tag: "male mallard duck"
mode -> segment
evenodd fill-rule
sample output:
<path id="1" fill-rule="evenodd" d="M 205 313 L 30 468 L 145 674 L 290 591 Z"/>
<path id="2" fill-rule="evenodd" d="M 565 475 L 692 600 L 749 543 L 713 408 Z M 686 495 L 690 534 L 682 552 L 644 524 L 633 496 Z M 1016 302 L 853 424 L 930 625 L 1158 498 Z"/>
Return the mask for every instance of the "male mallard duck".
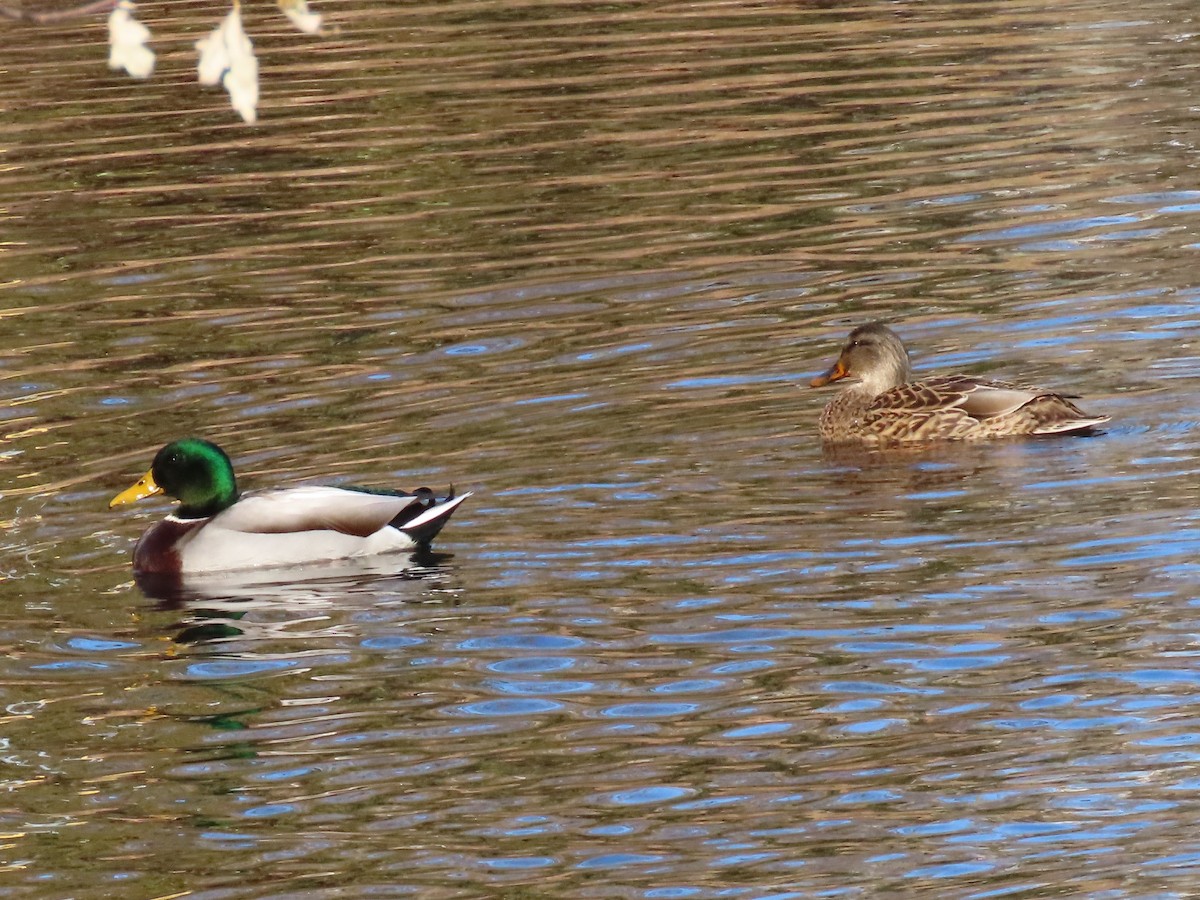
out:
<path id="1" fill-rule="evenodd" d="M 191 438 L 169 443 L 158 452 L 147 475 L 111 500 L 110 508 L 162 492 L 181 501 L 179 508 L 164 520 L 150 527 L 137 542 L 132 559 L 135 572 L 150 574 L 183 574 L 299 564 L 426 548 L 470 493 L 438 500 L 426 487 L 413 493 L 321 486 L 306 486 L 239 495 L 231 460 L 218 446 L 206 440 Z"/>
<path id="2" fill-rule="evenodd" d="M 819 419 L 821 437 L 829 442 L 858 441 L 873 443 L 938 440 L 976 440 L 1007 436 L 1056 434 L 1084 432 L 1110 420 L 1108 416 L 1088 416 L 1061 394 L 1048 390 L 962 375 L 937 376 L 913 381 L 908 352 L 898 336 L 883 324 L 873 323 L 854 328 L 833 367 L 810 382 L 815 388 L 849 377 L 857 379 L 829 402 Z"/>

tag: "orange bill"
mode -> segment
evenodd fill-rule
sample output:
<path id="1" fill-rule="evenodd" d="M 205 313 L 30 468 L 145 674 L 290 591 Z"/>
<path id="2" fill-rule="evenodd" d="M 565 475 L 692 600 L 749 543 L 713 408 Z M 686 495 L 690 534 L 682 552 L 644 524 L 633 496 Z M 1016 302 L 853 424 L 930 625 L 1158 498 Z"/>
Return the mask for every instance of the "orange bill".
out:
<path id="1" fill-rule="evenodd" d="M 830 369 L 813 379 L 810 383 L 812 387 L 820 387 L 846 377 L 850 374 L 848 369 L 844 365 L 840 357 Z"/>

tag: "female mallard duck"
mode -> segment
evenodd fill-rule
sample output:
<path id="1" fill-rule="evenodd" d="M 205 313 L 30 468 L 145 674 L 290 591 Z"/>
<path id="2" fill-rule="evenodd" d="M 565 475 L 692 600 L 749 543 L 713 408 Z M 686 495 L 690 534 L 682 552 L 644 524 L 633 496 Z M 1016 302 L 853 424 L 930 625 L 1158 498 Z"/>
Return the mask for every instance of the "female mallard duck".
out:
<path id="1" fill-rule="evenodd" d="M 110 501 L 110 508 L 164 492 L 182 504 L 164 520 L 150 527 L 137 542 L 132 559 L 135 572 L 149 574 L 183 574 L 299 564 L 426 548 L 470 493 L 438 500 L 426 487 L 413 493 L 321 486 L 306 486 L 239 495 L 231 460 L 218 446 L 206 440 L 191 438 L 170 443 L 158 452 L 149 473 Z"/>
<path id="2" fill-rule="evenodd" d="M 898 336 L 883 324 L 873 323 L 854 328 L 833 367 L 810 382 L 815 388 L 849 377 L 856 380 L 831 400 L 822 412 L 819 425 L 822 438 L 830 442 L 857 441 L 871 443 L 941 440 L 977 440 L 1007 436 L 1056 434 L 1084 432 L 1110 420 L 1108 416 L 1088 416 L 1061 394 L 1048 390 L 962 375 L 937 376 L 913 381 L 908 352 Z"/>

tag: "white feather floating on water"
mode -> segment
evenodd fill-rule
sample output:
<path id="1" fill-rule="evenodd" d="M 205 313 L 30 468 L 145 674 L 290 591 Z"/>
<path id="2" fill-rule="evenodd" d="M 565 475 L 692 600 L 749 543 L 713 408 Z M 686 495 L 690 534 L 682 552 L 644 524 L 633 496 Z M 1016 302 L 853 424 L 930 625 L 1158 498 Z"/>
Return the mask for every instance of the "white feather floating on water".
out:
<path id="1" fill-rule="evenodd" d="M 307 0 L 279 0 L 278 4 L 281 10 L 293 24 L 301 31 L 307 34 L 320 34 L 322 24 L 322 16 L 309 10 Z"/>
<path id="2" fill-rule="evenodd" d="M 196 48 L 199 53 L 198 78 L 201 84 L 214 85 L 221 82 L 229 94 L 233 108 L 249 123 L 256 121 L 259 96 L 258 67 L 251 40 L 244 31 L 239 6 L 235 3 L 233 9 L 210 34 L 196 42 Z"/>
<path id="3" fill-rule="evenodd" d="M 144 79 L 149 77 L 155 66 L 155 54 L 147 45 L 150 35 L 149 29 L 134 17 L 135 4 L 129 0 L 121 0 L 108 17 L 108 27 L 110 50 L 108 65 L 113 70 L 124 70 L 132 77 Z"/>
<path id="4" fill-rule="evenodd" d="M 198 79 L 203 86 L 220 84 L 228 91 L 232 106 L 247 123 L 256 122 L 259 97 L 259 72 L 253 44 L 244 29 L 238 0 L 234 0 L 232 9 L 216 28 L 195 43 L 199 56 L 197 65 Z M 113 70 L 124 70 L 134 78 L 148 78 L 154 70 L 156 57 L 148 45 L 150 30 L 133 16 L 136 6 L 131 0 L 119 0 L 108 18 L 110 53 L 108 64 Z M 309 9 L 308 0 L 277 0 L 279 7 L 296 28 L 307 34 L 321 34 L 323 17 Z"/>

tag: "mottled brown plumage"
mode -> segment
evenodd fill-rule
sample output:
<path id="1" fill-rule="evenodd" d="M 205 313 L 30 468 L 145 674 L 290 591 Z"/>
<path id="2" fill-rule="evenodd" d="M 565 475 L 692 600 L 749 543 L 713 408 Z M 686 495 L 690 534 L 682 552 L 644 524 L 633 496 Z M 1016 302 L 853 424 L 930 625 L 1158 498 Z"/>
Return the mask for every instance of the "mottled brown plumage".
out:
<path id="1" fill-rule="evenodd" d="M 942 440 L 979 440 L 1009 436 L 1057 434 L 1083 432 L 1109 421 L 1109 416 L 1088 416 L 1064 395 L 1045 389 L 962 375 L 936 376 L 913 382 L 908 353 L 899 337 L 887 327 L 874 322 L 854 329 L 833 366 L 811 382 L 815 387 L 846 378 L 856 379 L 829 402 L 820 416 L 819 430 L 824 441 L 878 443 Z"/>

